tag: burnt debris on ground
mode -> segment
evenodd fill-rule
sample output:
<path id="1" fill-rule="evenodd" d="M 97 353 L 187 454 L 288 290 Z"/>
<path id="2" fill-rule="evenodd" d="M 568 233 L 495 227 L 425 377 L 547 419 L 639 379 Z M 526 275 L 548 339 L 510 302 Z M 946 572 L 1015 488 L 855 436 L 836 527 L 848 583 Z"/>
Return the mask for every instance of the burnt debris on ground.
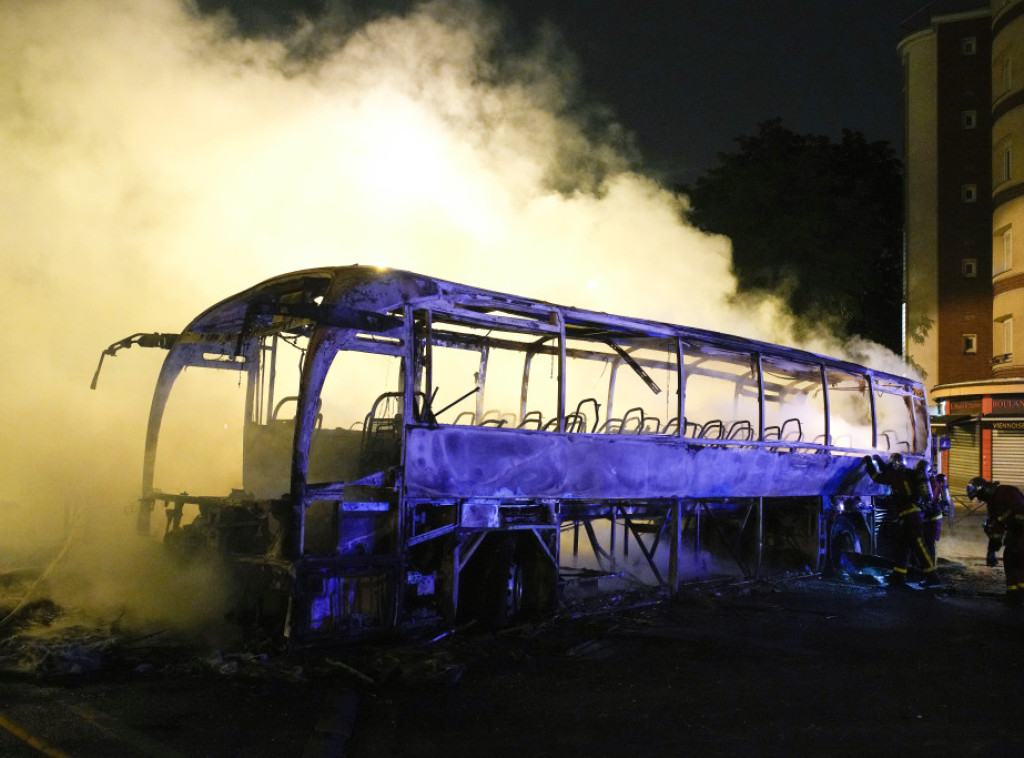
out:
<path id="1" fill-rule="evenodd" d="M 77 721 L 51 732 L 43 715 L 35 728 L 51 745 L 68 747 L 68 729 L 77 734 L 74 755 L 126 754 L 415 756 L 488 752 L 491 756 L 566 753 L 598 740 L 603 755 L 632 755 L 640 746 L 653 755 L 714 749 L 741 754 L 782 755 L 821 749 L 837 756 L 904 748 L 982 755 L 1022 744 L 1001 718 L 1017 690 L 1017 654 L 1024 612 L 1002 606 L 1002 569 L 985 567 L 983 558 L 969 556 L 940 560 L 940 587 L 895 590 L 849 575 L 832 581 L 804 572 L 753 580 L 723 576 L 685 585 L 674 597 L 654 588 L 627 585 L 608 593 L 571 593 L 553 616 L 497 630 L 472 624 L 416 637 L 288 651 L 256 646 L 217 647 L 169 630 L 128 630 L 115 621 L 87 626 L 70 610 L 37 598 L 21 607 L 0 630 L 0 687 L 8 696 L 4 717 L 26 725 L 49 708 Z"/>
<path id="2" fill-rule="evenodd" d="M 352 686 L 377 689 L 394 682 L 435 680 L 449 684 L 457 683 L 473 660 L 489 654 L 488 647 L 531 646 L 554 649 L 563 638 L 567 657 L 599 657 L 609 645 L 587 636 L 620 637 L 665 626 L 684 625 L 693 609 L 744 610 L 752 612 L 811 613 L 829 617 L 832 612 L 820 606 L 832 597 L 886 598 L 884 576 L 869 569 L 849 572 L 830 581 L 808 572 L 753 579 L 722 576 L 684 584 L 672 598 L 662 589 L 627 583 L 617 592 L 600 591 L 595 581 L 592 591 L 575 592 L 552 616 L 497 630 L 484 630 L 473 623 L 421 636 L 284 652 L 269 644 L 264 648 L 250 641 L 231 649 L 211 649 L 200 639 L 182 635 L 170 629 L 138 631 L 122 628 L 117 620 L 89 624 L 45 597 L 11 604 L 10 594 L 19 582 L 8 574 L 0 582 L 7 590 L 7 602 L 0 600 L 0 676 L 34 676 L 48 679 L 81 675 L 194 675 L 204 673 L 238 677 L 297 679 L 313 677 L 351 681 Z M 910 587 L 908 592 L 924 592 L 935 597 L 1000 597 L 999 570 L 942 559 L 938 570 L 945 581 L 937 588 Z"/>

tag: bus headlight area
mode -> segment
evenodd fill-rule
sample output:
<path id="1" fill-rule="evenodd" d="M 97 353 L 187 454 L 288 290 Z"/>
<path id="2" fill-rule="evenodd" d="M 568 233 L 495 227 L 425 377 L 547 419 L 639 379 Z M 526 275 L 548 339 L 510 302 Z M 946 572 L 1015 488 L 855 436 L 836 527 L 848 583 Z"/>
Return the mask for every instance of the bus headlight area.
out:
<path id="1" fill-rule="evenodd" d="M 470 621 L 499 625 L 552 611 L 571 571 L 615 573 L 672 591 L 689 578 L 730 570 L 748 578 L 777 570 L 840 571 L 853 554 L 874 553 L 889 487 L 874 478 L 865 462 L 898 452 L 908 467 L 930 459 L 931 440 L 924 389 L 919 382 L 820 355 L 704 330 L 576 309 L 393 270 L 353 266 L 295 272 L 266 281 L 210 307 L 176 335 L 132 335 L 129 343 L 168 349 L 152 401 L 144 458 L 138 530 L 157 535 L 185 561 L 216 554 L 233 574 L 236 619 L 298 644 Z"/>

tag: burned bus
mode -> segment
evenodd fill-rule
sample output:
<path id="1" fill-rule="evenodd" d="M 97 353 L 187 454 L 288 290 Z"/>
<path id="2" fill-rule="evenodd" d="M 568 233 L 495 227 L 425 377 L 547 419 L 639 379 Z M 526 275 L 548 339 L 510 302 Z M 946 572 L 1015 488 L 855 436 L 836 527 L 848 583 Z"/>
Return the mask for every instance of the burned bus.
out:
<path id="1" fill-rule="evenodd" d="M 829 569 L 841 553 L 872 550 L 884 487 L 871 481 L 862 460 L 867 455 L 901 452 L 909 465 L 928 456 L 931 444 L 925 392 L 917 381 L 812 353 L 704 330 L 556 305 L 396 270 L 349 266 L 300 271 L 270 279 L 205 310 L 178 335 L 138 334 L 108 348 L 107 356 L 132 343 L 167 348 L 148 419 L 138 526 L 188 561 L 218 555 L 234 581 L 235 617 L 301 644 L 378 634 L 469 619 L 499 624 L 554 608 L 565 572 L 585 552 L 604 570 L 623 565 L 671 591 L 721 557 L 748 577 L 777 568 Z"/>

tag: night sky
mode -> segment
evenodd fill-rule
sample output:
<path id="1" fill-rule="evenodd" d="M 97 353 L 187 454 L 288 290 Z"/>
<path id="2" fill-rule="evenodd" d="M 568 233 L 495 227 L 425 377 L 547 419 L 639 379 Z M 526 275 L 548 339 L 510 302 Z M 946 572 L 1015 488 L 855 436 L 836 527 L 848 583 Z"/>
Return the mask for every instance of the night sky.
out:
<path id="1" fill-rule="evenodd" d="M 635 134 L 641 150 L 652 168 L 672 179 L 690 180 L 710 166 L 718 152 L 733 150 L 735 135 L 756 133 L 757 123 L 777 117 L 792 131 L 838 137 L 844 128 L 861 131 L 871 140 L 889 141 L 902 156 L 902 72 L 896 45 L 907 35 L 926 26 L 931 15 L 986 6 L 985 2 L 928 2 L 920 0 L 665 0 L 626 2 L 619 0 L 563 0 L 557 3 L 530 0 L 513 4 L 553 18 L 582 62 L 585 87 L 593 96 L 612 105 L 622 123 Z"/>
<path id="2" fill-rule="evenodd" d="M 485 0 L 506 12 L 510 39 L 528 40 L 547 24 L 554 28 L 579 65 L 582 97 L 608 107 L 631 135 L 647 172 L 669 183 L 688 182 L 714 164 L 716 153 L 733 150 L 736 135 L 757 133 L 757 124 L 779 116 L 787 129 L 837 138 L 844 128 L 862 131 L 869 140 L 889 141 L 902 156 L 902 73 L 896 45 L 907 35 L 926 26 L 931 16 L 988 6 L 980 0 L 678 0 Z M 345 0 L 197 0 L 202 9 L 230 8 L 249 32 L 285 26 L 295 14 L 320 17 L 333 6 L 350 8 Z M 356 4 L 361 14 L 372 16 L 407 10 L 418 3 L 407 0 L 375 0 Z"/>

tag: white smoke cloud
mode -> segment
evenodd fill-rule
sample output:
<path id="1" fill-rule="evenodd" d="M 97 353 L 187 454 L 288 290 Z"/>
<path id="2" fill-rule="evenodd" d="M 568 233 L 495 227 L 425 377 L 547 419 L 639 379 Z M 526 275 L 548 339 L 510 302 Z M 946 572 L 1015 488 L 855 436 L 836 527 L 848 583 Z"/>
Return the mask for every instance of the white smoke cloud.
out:
<path id="1" fill-rule="evenodd" d="M 300 29 L 304 44 L 327 51 L 310 63 L 290 57 L 286 43 L 232 39 L 223 20 L 202 18 L 176 0 L 5 0 L 0 9 L 0 245 L 5 259 L 0 289 L 8 316 L 0 340 L 4 433 L 0 439 L 0 502 L 28 503 L 60 524 L 66 505 L 97 504 L 121 516 L 137 491 L 149 394 L 162 354 L 133 350 L 106 364 L 97 393 L 87 387 L 101 348 L 133 331 L 176 331 L 212 302 L 278 273 L 308 267 L 368 262 L 598 310 L 665 320 L 791 343 L 791 320 L 777 301 L 765 300 L 742 308 L 725 306 L 734 289 L 728 240 L 700 233 L 680 220 L 680 200 L 628 165 L 614 123 L 597 139 L 569 111 L 573 71 L 551 36 L 542 36 L 533 52 L 510 61 L 494 59 L 501 24 L 482 4 L 455 1 L 429 3 L 405 16 L 379 20 L 332 43 L 325 26 Z M 836 351 L 824 336 L 813 349 Z"/>

